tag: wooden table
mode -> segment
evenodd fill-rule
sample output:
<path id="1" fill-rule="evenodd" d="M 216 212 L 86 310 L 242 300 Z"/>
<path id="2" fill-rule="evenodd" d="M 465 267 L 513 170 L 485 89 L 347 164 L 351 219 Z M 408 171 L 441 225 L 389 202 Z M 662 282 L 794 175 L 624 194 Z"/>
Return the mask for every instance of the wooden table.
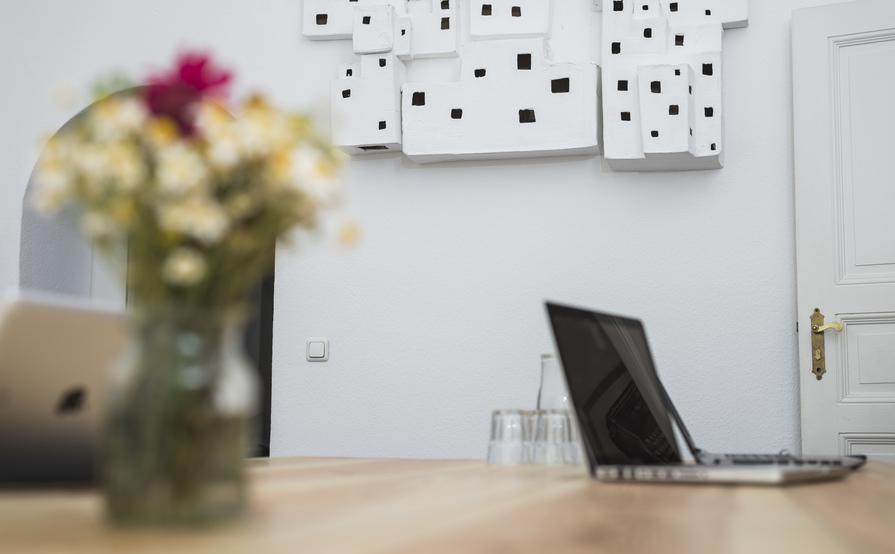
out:
<path id="1" fill-rule="evenodd" d="M 582 466 L 567 468 L 489 466 L 480 461 L 277 458 L 252 461 L 254 496 L 249 516 L 238 524 L 209 531 L 122 531 L 105 528 L 98 493 L 90 490 L 0 491 L 0 553 L 171 553 L 258 554 L 270 552 L 530 553 L 727 553 L 895 553 L 895 466 L 874 462 L 843 481 L 779 488 L 659 484 L 616 484 L 591 481 Z"/>

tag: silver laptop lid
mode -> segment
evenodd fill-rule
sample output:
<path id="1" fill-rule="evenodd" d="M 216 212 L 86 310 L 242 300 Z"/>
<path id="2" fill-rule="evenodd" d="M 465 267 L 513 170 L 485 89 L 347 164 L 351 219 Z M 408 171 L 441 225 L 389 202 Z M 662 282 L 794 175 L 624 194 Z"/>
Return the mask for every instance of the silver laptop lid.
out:
<path id="1" fill-rule="evenodd" d="M 107 369 L 122 343 L 126 327 L 122 310 L 95 305 L 78 298 L 13 291 L 8 293 L 0 314 L 0 481 L 88 479 L 92 475 Z"/>

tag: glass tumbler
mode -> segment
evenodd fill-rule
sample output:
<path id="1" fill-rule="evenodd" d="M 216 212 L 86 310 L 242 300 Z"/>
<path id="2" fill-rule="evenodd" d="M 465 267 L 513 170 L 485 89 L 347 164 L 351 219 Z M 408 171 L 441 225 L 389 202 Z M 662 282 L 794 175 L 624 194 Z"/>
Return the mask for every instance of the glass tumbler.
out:
<path id="1" fill-rule="evenodd" d="M 523 462 L 523 445 L 526 439 L 526 429 L 525 412 L 521 410 L 495 410 L 492 414 L 491 433 L 487 459 L 489 464 L 519 464 Z"/>
<path id="2" fill-rule="evenodd" d="M 578 445 L 573 439 L 571 419 L 567 410 L 539 410 L 534 431 L 533 446 L 529 463 L 551 465 L 578 464 Z"/>

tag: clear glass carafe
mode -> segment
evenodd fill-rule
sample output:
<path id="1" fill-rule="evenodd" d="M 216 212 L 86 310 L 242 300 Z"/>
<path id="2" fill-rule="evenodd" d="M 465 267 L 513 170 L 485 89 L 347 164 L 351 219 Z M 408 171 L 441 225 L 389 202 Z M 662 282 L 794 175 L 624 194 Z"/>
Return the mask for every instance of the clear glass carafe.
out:
<path id="1" fill-rule="evenodd" d="M 584 460 L 576 414 L 572 407 L 565 378 L 557 359 L 551 354 L 543 354 L 541 358 L 541 379 L 537 402 L 536 419 L 532 422 L 533 430 L 528 458 L 530 462 L 541 464 L 577 464 Z"/>

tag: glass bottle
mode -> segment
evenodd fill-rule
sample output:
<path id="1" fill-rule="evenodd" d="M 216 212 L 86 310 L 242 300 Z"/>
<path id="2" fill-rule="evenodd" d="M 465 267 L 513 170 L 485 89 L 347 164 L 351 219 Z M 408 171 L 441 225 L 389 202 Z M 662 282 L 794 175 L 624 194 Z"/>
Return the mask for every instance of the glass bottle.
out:
<path id="1" fill-rule="evenodd" d="M 580 436 L 576 415 L 570 402 L 568 389 L 564 375 L 556 357 L 552 354 L 541 354 L 541 380 L 537 403 L 537 419 L 534 432 L 534 443 L 530 460 L 535 463 L 557 463 L 576 464 L 583 460 Z M 569 429 L 563 430 L 557 428 L 565 418 L 560 416 L 564 413 L 568 415 Z M 567 443 L 560 448 L 556 442 L 556 436 L 568 436 Z"/>

